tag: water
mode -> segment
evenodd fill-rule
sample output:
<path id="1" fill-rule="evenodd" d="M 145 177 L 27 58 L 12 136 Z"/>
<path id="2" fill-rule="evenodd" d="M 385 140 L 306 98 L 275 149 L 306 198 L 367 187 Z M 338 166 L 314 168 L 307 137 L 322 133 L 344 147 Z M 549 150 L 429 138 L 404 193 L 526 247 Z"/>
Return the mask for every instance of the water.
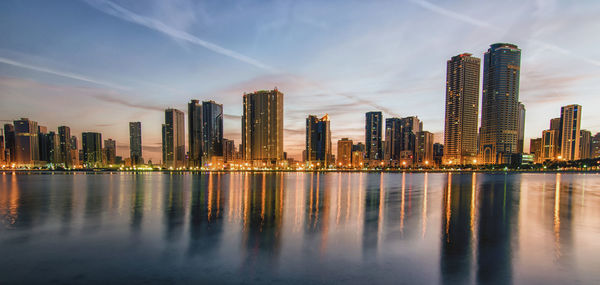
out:
<path id="1" fill-rule="evenodd" d="M 192 283 L 290 283 L 305 284 L 328 283 L 373 284 L 379 283 L 410 284 L 525 284 L 600 284 L 600 174 L 491 174 L 329 173 L 325 174 L 295 173 L 165 174 L 161 173 L 73 174 L 23 174 L 1 173 L 0 178 L 0 283 Z"/>

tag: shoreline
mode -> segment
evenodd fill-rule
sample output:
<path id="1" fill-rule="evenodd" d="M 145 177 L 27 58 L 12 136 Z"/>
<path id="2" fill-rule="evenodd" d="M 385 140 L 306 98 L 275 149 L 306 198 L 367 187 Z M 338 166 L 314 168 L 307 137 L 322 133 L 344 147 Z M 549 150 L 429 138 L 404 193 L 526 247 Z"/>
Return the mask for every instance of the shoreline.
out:
<path id="1" fill-rule="evenodd" d="M 35 173 L 36 174 L 103 174 L 126 173 L 132 174 L 145 173 L 159 173 L 182 174 L 199 174 L 222 173 L 591 173 L 600 174 L 600 169 L 563 169 L 559 170 L 553 169 L 539 170 L 525 169 L 521 170 L 509 169 L 503 169 L 493 170 L 489 169 L 469 170 L 445 169 L 436 169 L 426 170 L 410 169 L 402 170 L 398 169 L 382 170 L 374 169 L 376 170 L 110 170 L 106 169 L 64 170 L 13 169 L 9 170 L 3 169 L 0 173 L 4 174 L 8 173 L 25 174 Z"/>

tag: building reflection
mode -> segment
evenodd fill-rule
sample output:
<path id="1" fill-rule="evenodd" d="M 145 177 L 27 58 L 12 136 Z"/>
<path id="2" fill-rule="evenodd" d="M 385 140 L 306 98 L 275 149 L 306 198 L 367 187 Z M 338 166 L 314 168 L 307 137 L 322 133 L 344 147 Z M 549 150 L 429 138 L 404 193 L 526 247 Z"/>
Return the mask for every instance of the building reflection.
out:
<path id="1" fill-rule="evenodd" d="M 2 184 L 0 186 L 0 215 L 2 216 L 2 220 L 3 226 L 9 229 L 17 227 L 17 222 L 19 219 L 19 210 L 20 194 L 18 182 L 16 174 L 3 172 L 1 175 Z"/>
<path id="2" fill-rule="evenodd" d="M 573 247 L 573 230 L 572 226 L 574 202 L 574 194 L 579 190 L 574 187 L 572 180 L 563 181 L 561 173 L 557 173 L 556 177 L 554 198 L 555 200 L 554 206 L 553 227 L 554 232 L 555 258 L 564 266 L 571 264 L 571 250 Z"/>
<path id="3" fill-rule="evenodd" d="M 442 217 L 440 265 L 441 279 L 444 284 L 466 284 L 471 283 L 473 235 L 474 215 L 474 208 L 476 185 L 476 174 L 456 174 L 448 173 L 446 177 L 446 182 L 444 187 L 442 203 Z"/>
<path id="4" fill-rule="evenodd" d="M 331 203 L 331 192 L 335 189 L 328 189 L 326 183 L 326 178 L 324 174 L 318 173 L 311 173 L 311 175 L 307 177 L 309 181 L 306 188 L 304 197 L 306 197 L 304 232 L 308 242 L 317 237 L 320 239 L 320 245 L 319 249 L 322 253 L 326 250 L 327 244 L 328 229 L 329 223 Z"/>
<path id="5" fill-rule="evenodd" d="M 145 190 L 145 178 L 144 174 L 140 173 L 135 173 L 132 178 L 133 182 L 131 194 L 131 215 L 130 228 L 132 232 L 137 235 L 141 230 L 142 223 L 143 219 L 144 212 Z"/>
<path id="6" fill-rule="evenodd" d="M 223 185 L 222 180 L 224 175 L 220 174 L 211 173 L 204 175 L 195 175 L 192 177 L 189 231 L 190 237 L 188 251 L 188 255 L 192 256 L 200 254 L 206 255 L 217 249 L 220 243 L 223 230 L 223 220 L 224 204 Z"/>
<path id="7" fill-rule="evenodd" d="M 383 174 L 379 173 L 378 175 L 367 175 L 366 180 L 366 186 L 364 200 L 363 231 L 362 241 L 363 257 L 368 258 L 373 257 L 377 255 L 377 248 L 379 243 L 379 239 L 383 225 L 382 222 L 383 215 L 381 211 L 383 205 L 382 200 L 382 190 L 383 184 L 382 182 Z"/>
<path id="8" fill-rule="evenodd" d="M 165 189 L 164 194 L 164 209 L 165 237 L 166 241 L 174 241 L 180 239 L 183 231 L 185 212 L 183 197 L 184 186 L 183 183 L 183 175 L 177 174 L 168 174 L 169 176 L 164 185 Z"/>
<path id="9" fill-rule="evenodd" d="M 283 200 L 284 178 L 282 173 L 264 173 L 255 175 L 245 175 L 244 188 L 244 200 L 243 229 L 242 244 L 244 249 L 243 262 L 243 268 L 250 269 L 256 265 L 261 264 L 266 265 L 277 258 L 280 252 L 282 231 L 284 199 Z"/>
<path id="10" fill-rule="evenodd" d="M 478 212 L 477 239 L 478 243 L 477 250 L 477 279 L 478 283 L 492 284 L 508 284 L 512 283 L 512 258 L 513 254 L 511 245 L 512 241 L 513 233 L 517 231 L 517 221 L 519 204 L 518 195 L 520 187 L 520 177 L 510 174 L 502 175 L 485 175 L 480 180 L 478 196 Z M 514 233 L 514 238 L 518 235 Z M 510 183 L 506 182 L 510 179 Z"/>

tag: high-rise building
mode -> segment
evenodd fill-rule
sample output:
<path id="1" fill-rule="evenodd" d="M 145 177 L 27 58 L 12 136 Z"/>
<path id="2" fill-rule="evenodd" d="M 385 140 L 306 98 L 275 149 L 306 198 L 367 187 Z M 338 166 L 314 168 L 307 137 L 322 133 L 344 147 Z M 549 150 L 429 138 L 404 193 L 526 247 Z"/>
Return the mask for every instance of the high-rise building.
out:
<path id="1" fill-rule="evenodd" d="M 38 128 L 37 122 L 29 120 L 28 118 L 23 118 L 14 121 L 15 139 L 15 161 L 17 165 L 21 165 L 34 166 L 39 160 L 39 151 Z"/>
<path id="2" fill-rule="evenodd" d="M 112 139 L 108 138 L 110 139 L 104 140 L 104 146 L 103 150 L 104 154 L 103 153 L 103 158 L 105 158 L 105 164 L 111 165 L 116 163 L 116 141 Z"/>
<path id="3" fill-rule="evenodd" d="M 139 165 L 143 163 L 142 154 L 142 143 L 141 126 L 141 122 L 129 122 L 130 146 L 130 157 L 132 165 Z"/>
<path id="4" fill-rule="evenodd" d="M 71 136 L 70 143 L 70 157 L 72 164 L 71 164 L 74 168 L 74 166 L 78 166 L 80 164 L 78 146 L 77 137 L 75 136 Z"/>
<path id="5" fill-rule="evenodd" d="M 530 155 L 531 153 L 534 157 L 534 161 L 537 162 L 544 162 L 541 160 L 542 148 L 542 138 L 536 138 L 530 140 Z"/>
<path id="6" fill-rule="evenodd" d="M 268 163 L 272 165 L 283 159 L 283 93 L 276 89 L 267 91 L 259 91 L 252 93 L 244 94 L 243 99 L 242 132 L 242 148 L 244 160 L 248 161 L 257 166 Z"/>
<path id="7" fill-rule="evenodd" d="M 82 135 L 83 164 L 88 168 L 97 168 L 103 166 L 102 157 L 102 139 L 100 133 L 92 132 L 83 132 Z"/>
<path id="8" fill-rule="evenodd" d="M 402 120 L 399 118 L 387 118 L 385 121 L 385 144 L 384 159 L 389 166 L 393 166 L 397 164 L 400 159 L 400 152 L 402 149 Z"/>
<path id="9" fill-rule="evenodd" d="M 383 117 L 382 112 L 377 111 L 373 112 L 366 112 L 365 137 L 365 144 L 366 148 L 365 153 L 365 158 L 369 161 L 375 161 L 383 159 L 382 138 L 382 127 Z"/>
<path id="10" fill-rule="evenodd" d="M 332 151 L 331 140 L 330 123 L 328 115 L 326 115 L 319 119 L 317 116 L 309 115 L 306 120 L 306 137 L 305 141 L 306 151 L 306 156 L 305 161 L 310 164 L 314 164 L 316 166 L 325 168 L 332 163 Z"/>
<path id="11" fill-rule="evenodd" d="M 49 148 L 49 140 L 48 134 L 47 127 L 43 126 L 38 126 L 38 140 L 39 154 L 39 158 L 40 162 L 45 163 L 47 163 L 46 164 L 51 162 Z"/>
<path id="12" fill-rule="evenodd" d="M 421 122 L 417 116 L 410 116 L 410 117 L 401 118 L 402 130 L 401 156 L 400 160 L 404 163 L 410 164 L 414 163 L 415 156 L 416 152 L 416 134 L 421 131 L 423 127 Z M 412 161 L 408 161 L 412 157 L 413 159 Z"/>
<path id="13" fill-rule="evenodd" d="M 416 133 L 416 139 L 415 164 L 423 166 L 428 166 L 434 164 L 433 159 L 434 155 L 433 150 L 433 143 L 434 138 L 433 133 L 426 131 L 421 131 Z"/>
<path id="14" fill-rule="evenodd" d="M 580 133 L 580 159 L 587 159 L 592 158 L 591 153 L 591 132 L 587 130 L 581 130 Z"/>
<path id="15" fill-rule="evenodd" d="M 184 114 L 182 111 L 175 109 L 167 109 L 165 112 L 165 123 L 162 127 L 162 153 L 163 165 L 168 168 L 179 168 L 185 166 L 185 137 Z"/>
<path id="16" fill-rule="evenodd" d="M 231 162 L 235 160 L 236 158 L 236 152 L 234 140 L 227 139 L 223 138 L 223 152 L 224 162 Z"/>
<path id="17" fill-rule="evenodd" d="M 347 168 L 352 166 L 352 151 L 353 141 L 348 138 L 343 138 L 337 141 L 337 163 L 338 167 L 342 167 Z"/>
<path id="18" fill-rule="evenodd" d="M 189 163 L 190 167 L 202 167 L 202 141 L 203 137 L 202 126 L 202 105 L 199 101 L 194 99 L 188 103 L 188 125 Z"/>
<path id="19" fill-rule="evenodd" d="M 73 167 L 73 159 L 71 150 L 72 148 L 71 143 L 71 139 L 70 128 L 66 126 L 59 126 L 58 131 L 60 147 L 60 162 L 67 168 Z"/>
<path id="20" fill-rule="evenodd" d="M 355 168 L 361 168 L 364 166 L 365 150 L 366 149 L 365 144 L 364 144 L 360 142 L 352 146 L 352 166 Z"/>
<path id="21" fill-rule="evenodd" d="M 58 134 L 54 132 L 50 132 L 44 136 L 48 137 L 47 138 L 47 147 L 46 151 L 48 154 L 48 163 L 52 164 L 54 166 L 59 166 L 61 165 L 61 161 L 62 155 L 61 157 L 60 139 L 59 134 Z"/>
<path id="22" fill-rule="evenodd" d="M 570 105 L 561 107 L 561 125 L 560 138 L 561 142 L 560 147 L 561 155 L 563 160 L 578 160 L 580 157 L 580 145 L 581 112 L 582 106 L 573 104 L 575 105 Z"/>
<path id="23" fill-rule="evenodd" d="M 541 162 L 548 160 L 553 160 L 557 159 L 559 154 L 558 149 L 558 131 L 550 129 L 551 130 L 544 130 L 542 133 L 542 139 Z"/>
<path id="24" fill-rule="evenodd" d="M 6 163 L 5 158 L 5 143 L 4 138 L 3 131 L 4 130 L 0 129 L 0 164 L 4 165 Z"/>
<path id="25" fill-rule="evenodd" d="M 202 101 L 202 157 L 204 164 L 211 163 L 214 157 L 223 157 L 223 105 L 215 103 L 214 101 Z"/>
<path id="26" fill-rule="evenodd" d="M 595 158 L 600 157 L 600 133 L 597 133 L 592 137 L 591 142 L 591 154 L 592 158 Z"/>
<path id="27" fill-rule="evenodd" d="M 523 153 L 524 151 L 524 140 L 525 120 L 525 116 L 526 110 L 524 104 L 523 105 L 520 101 L 518 104 L 518 127 L 517 148 L 517 153 Z"/>
<path id="28" fill-rule="evenodd" d="M 439 166 L 440 164 L 441 166 L 443 158 L 444 152 L 444 145 L 440 143 L 434 143 L 433 146 L 433 159 L 435 164 Z"/>
<path id="29" fill-rule="evenodd" d="M 479 150 L 482 164 L 510 164 L 512 155 L 517 152 L 518 132 L 518 113 L 519 91 L 520 65 L 521 51 L 516 45 L 504 43 L 493 44 L 484 55 L 483 74 L 482 115 L 479 139 Z"/>
<path id="30" fill-rule="evenodd" d="M 464 53 L 453 57 L 447 61 L 446 94 L 446 104 L 444 137 L 445 153 L 443 159 L 443 163 L 448 164 L 471 164 L 476 159 L 477 151 L 477 139 L 479 96 L 480 70 L 481 60 L 468 53 Z"/>
<path id="31" fill-rule="evenodd" d="M 14 126 L 11 124 L 5 124 L 4 127 L 5 152 L 5 161 L 8 163 L 14 163 L 15 161 L 15 155 L 16 151 L 15 146 L 15 133 Z"/>

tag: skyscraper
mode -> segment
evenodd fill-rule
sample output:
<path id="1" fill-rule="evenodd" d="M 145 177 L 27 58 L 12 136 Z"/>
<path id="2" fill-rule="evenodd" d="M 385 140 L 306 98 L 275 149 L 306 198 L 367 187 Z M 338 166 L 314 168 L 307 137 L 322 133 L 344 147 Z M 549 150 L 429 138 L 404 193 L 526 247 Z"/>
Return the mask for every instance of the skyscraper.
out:
<path id="1" fill-rule="evenodd" d="M 524 151 L 524 139 L 525 119 L 525 114 L 526 112 L 524 104 L 523 105 L 520 101 L 518 104 L 518 128 L 517 149 L 517 153 L 523 153 Z"/>
<path id="2" fill-rule="evenodd" d="M 39 156 L 39 161 L 46 164 L 51 162 L 50 158 L 49 145 L 49 140 L 48 134 L 47 127 L 42 126 L 38 126 L 38 138 Z"/>
<path id="3" fill-rule="evenodd" d="M 202 104 L 197 100 L 191 100 L 188 104 L 188 133 L 189 155 L 189 163 L 190 167 L 202 167 L 202 141 L 203 137 L 202 128 Z"/>
<path id="4" fill-rule="evenodd" d="M 352 165 L 352 151 L 353 141 L 347 138 L 343 138 L 340 140 L 338 140 L 337 145 L 337 161 L 338 167 L 351 167 Z"/>
<path id="5" fill-rule="evenodd" d="M 75 136 L 71 136 L 70 141 L 70 158 L 72 163 L 72 167 L 79 165 L 79 155 L 77 137 Z"/>
<path id="6" fill-rule="evenodd" d="M 6 163 L 5 158 L 5 143 L 4 138 L 3 131 L 4 130 L 0 129 L 0 164 L 2 164 Z"/>
<path id="7" fill-rule="evenodd" d="M 83 164 L 88 168 L 96 168 L 102 166 L 102 139 L 100 133 L 92 132 L 84 132 L 82 135 Z"/>
<path id="8" fill-rule="evenodd" d="M 104 146 L 103 150 L 104 154 L 103 153 L 103 158 L 105 158 L 105 164 L 111 165 L 116 163 L 116 142 L 115 140 L 108 138 L 110 139 L 104 140 Z"/>
<path id="9" fill-rule="evenodd" d="M 558 131 L 550 129 L 551 130 L 544 130 L 542 133 L 542 139 L 541 162 L 548 160 L 555 160 L 559 154 L 558 147 L 559 145 L 557 144 L 558 140 Z"/>
<path id="10" fill-rule="evenodd" d="M 242 144 L 243 156 L 245 160 L 251 162 L 256 166 L 268 163 L 272 165 L 283 159 L 283 93 L 275 89 L 268 91 L 259 91 L 252 93 L 244 94 L 243 101 L 242 132 Z"/>
<path id="11" fill-rule="evenodd" d="M 592 158 L 595 158 L 600 157 L 600 133 L 596 133 L 592 138 L 591 147 L 591 154 Z"/>
<path id="12" fill-rule="evenodd" d="M 587 159 L 592 158 L 591 153 L 591 132 L 587 130 L 581 130 L 580 133 L 580 159 Z"/>
<path id="13" fill-rule="evenodd" d="M 574 105 L 561 106 L 561 129 L 560 134 L 561 144 L 560 148 L 562 159 L 567 160 L 578 160 L 580 157 L 579 149 L 580 141 L 581 115 L 581 105 Z"/>
<path id="14" fill-rule="evenodd" d="M 534 157 L 534 160 L 536 163 L 543 162 L 541 158 L 542 150 L 542 138 L 536 138 L 530 140 L 530 155 L 531 153 Z"/>
<path id="15" fill-rule="evenodd" d="M 138 165 L 143 163 L 142 158 L 142 145 L 141 126 L 141 122 L 129 122 L 130 145 L 130 157 L 132 165 Z"/>
<path id="16" fill-rule="evenodd" d="M 397 166 L 400 159 L 400 153 L 402 149 L 402 122 L 400 118 L 387 118 L 385 121 L 385 147 L 384 158 L 388 166 Z"/>
<path id="17" fill-rule="evenodd" d="M 383 117 L 381 112 L 378 111 L 374 112 L 366 112 L 365 137 L 365 146 L 366 144 L 365 158 L 370 161 L 379 160 L 383 160 L 382 137 L 382 125 Z"/>
<path id="18" fill-rule="evenodd" d="M 313 115 L 309 115 L 306 120 L 306 156 L 305 161 L 310 164 L 314 164 L 316 166 L 325 168 L 332 163 L 332 148 L 331 141 L 330 122 L 327 114 L 320 119 Z"/>
<path id="19" fill-rule="evenodd" d="M 15 147 L 15 161 L 17 165 L 22 165 L 33 166 L 39 159 L 39 152 L 38 127 L 37 122 L 29 120 L 28 118 L 23 118 L 14 121 Z"/>
<path id="20" fill-rule="evenodd" d="M 165 112 L 165 123 L 162 127 L 162 149 L 163 166 L 170 168 L 177 168 L 185 166 L 185 137 L 184 114 L 182 111 L 175 109 L 167 109 Z"/>
<path id="21" fill-rule="evenodd" d="M 231 140 L 223 138 L 223 152 L 224 162 L 231 162 L 235 160 L 236 158 L 236 153 L 234 140 Z"/>
<path id="22" fill-rule="evenodd" d="M 416 133 L 416 143 L 415 164 L 422 166 L 428 166 L 433 164 L 433 155 L 434 157 L 433 148 L 433 133 L 426 131 L 421 131 Z"/>
<path id="23" fill-rule="evenodd" d="M 214 157 L 223 157 L 223 105 L 215 103 L 214 101 L 202 101 L 202 156 L 204 164 L 211 163 Z"/>
<path id="24" fill-rule="evenodd" d="M 414 156 L 416 152 L 416 134 L 422 130 L 422 123 L 417 116 L 411 116 L 409 117 L 405 117 L 401 119 L 402 129 L 401 160 L 405 160 L 408 158 L 413 157 L 413 159 L 410 163 L 414 163 Z"/>
<path id="25" fill-rule="evenodd" d="M 468 53 L 464 53 L 453 57 L 447 61 L 446 94 L 446 104 L 444 138 L 445 152 L 443 158 L 443 164 L 470 164 L 475 160 L 477 153 L 477 139 L 479 96 L 480 68 L 481 62 L 479 58 L 473 57 Z"/>
<path id="26" fill-rule="evenodd" d="M 11 124 L 5 124 L 4 127 L 5 150 L 5 159 L 7 163 L 14 163 L 15 161 L 15 155 L 16 151 L 15 146 L 15 133 L 14 126 Z"/>
<path id="27" fill-rule="evenodd" d="M 479 151 L 482 163 L 489 164 L 509 163 L 513 153 L 517 153 L 518 129 L 518 113 L 519 91 L 520 65 L 521 50 L 516 45 L 505 43 L 492 44 L 484 56 L 482 103 L 482 115 L 479 139 Z"/>
<path id="28" fill-rule="evenodd" d="M 366 149 L 365 144 L 364 144 L 360 142 L 352 146 L 352 166 L 355 168 L 361 168 L 364 166 L 365 150 Z"/>
<path id="29" fill-rule="evenodd" d="M 58 130 L 60 149 L 60 162 L 67 168 L 72 167 L 72 159 L 73 161 L 72 154 L 71 150 L 72 148 L 71 143 L 71 139 L 70 128 L 66 126 L 58 126 Z"/>

